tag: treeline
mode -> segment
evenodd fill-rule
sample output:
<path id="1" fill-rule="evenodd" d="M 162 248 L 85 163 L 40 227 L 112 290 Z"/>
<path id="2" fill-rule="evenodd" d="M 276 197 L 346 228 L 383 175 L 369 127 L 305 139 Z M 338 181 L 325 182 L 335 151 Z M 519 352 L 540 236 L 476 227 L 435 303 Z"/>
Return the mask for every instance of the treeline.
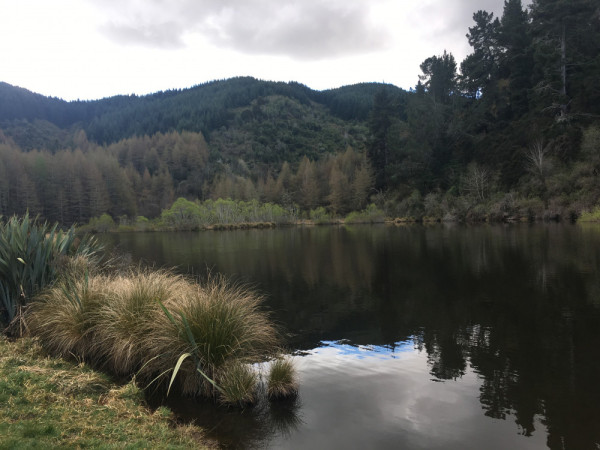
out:
<path id="1" fill-rule="evenodd" d="M 310 210 L 322 206 L 340 215 L 364 208 L 367 204 L 372 184 L 372 171 L 365 154 L 349 148 L 342 152 L 313 161 L 304 156 L 295 167 L 286 162 L 276 169 L 267 171 L 264 175 L 251 170 L 242 159 L 231 165 L 211 161 L 208 145 L 200 133 L 182 132 L 130 138 L 108 146 L 99 146 L 88 141 L 81 130 L 76 137 L 77 147 L 53 152 L 42 150 L 24 152 L 7 138 L 3 136 L 0 146 L 0 215 L 7 216 L 29 213 L 64 224 L 86 223 L 92 218 L 106 213 L 125 222 L 138 216 L 154 218 L 169 208 L 177 197 L 202 200 L 232 199 L 276 204 L 288 210 L 296 210 L 299 216 L 308 216 Z"/>
<path id="2" fill-rule="evenodd" d="M 414 91 L 407 98 L 383 89 L 376 94 L 369 124 L 370 132 L 369 157 L 375 171 L 377 189 L 387 193 L 388 212 L 392 215 L 419 215 L 432 213 L 479 220 L 494 212 L 502 216 L 519 215 L 521 210 L 530 209 L 535 217 L 568 217 L 599 202 L 598 169 L 600 107 L 600 5 L 594 0 L 536 0 L 525 10 L 520 0 L 506 0 L 501 18 L 480 9 L 473 16 L 474 23 L 466 35 L 473 51 L 459 65 L 450 52 L 428 57 L 421 65 L 422 74 Z"/>

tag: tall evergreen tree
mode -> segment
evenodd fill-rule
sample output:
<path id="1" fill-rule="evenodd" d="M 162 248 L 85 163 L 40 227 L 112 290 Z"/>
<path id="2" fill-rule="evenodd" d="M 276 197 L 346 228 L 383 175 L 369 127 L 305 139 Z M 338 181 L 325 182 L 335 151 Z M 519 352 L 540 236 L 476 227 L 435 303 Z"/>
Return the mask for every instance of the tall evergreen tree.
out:
<path id="1" fill-rule="evenodd" d="M 435 102 L 439 102 L 445 104 L 450 102 L 450 97 L 455 91 L 457 80 L 457 65 L 453 55 L 444 51 L 443 55 L 439 56 L 433 56 L 428 58 L 419 66 L 424 74 L 419 76 L 420 80 L 424 81 L 424 85 L 426 89 Z"/>
<path id="2" fill-rule="evenodd" d="M 508 79 L 509 99 L 510 110 L 512 117 L 519 117 L 527 112 L 529 106 L 528 101 L 529 91 L 532 87 L 531 83 L 533 62 L 533 58 L 531 50 L 531 35 L 527 11 L 522 8 L 521 0 L 505 0 L 498 41 L 503 49 L 501 61 L 500 77 Z"/>
<path id="3" fill-rule="evenodd" d="M 498 18 L 494 19 L 493 14 L 480 10 L 473 14 L 474 26 L 469 28 L 469 33 L 466 35 L 470 44 L 473 49 L 473 53 L 467 56 L 461 63 L 461 71 L 460 84 L 463 91 L 470 97 L 475 98 L 488 94 L 491 83 L 496 80 L 500 53 L 500 49 L 498 43 L 498 36 L 500 24 Z"/>

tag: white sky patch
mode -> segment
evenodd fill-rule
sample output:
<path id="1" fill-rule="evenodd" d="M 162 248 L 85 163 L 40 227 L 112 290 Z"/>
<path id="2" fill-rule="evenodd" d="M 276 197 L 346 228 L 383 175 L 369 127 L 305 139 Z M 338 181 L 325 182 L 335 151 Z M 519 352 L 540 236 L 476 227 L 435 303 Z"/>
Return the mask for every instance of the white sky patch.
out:
<path id="1" fill-rule="evenodd" d="M 327 89 L 360 82 L 387 82 L 406 89 L 414 87 L 420 73 L 419 64 L 430 56 L 441 54 L 445 49 L 453 53 L 459 64 L 470 50 L 465 36 L 472 23 L 472 15 L 478 8 L 502 14 L 503 0 L 458 0 L 451 2 L 440 0 L 175 0 L 54 0 L 3 0 L 0 4 L 0 80 L 43 94 L 68 99 L 92 99 L 121 94 L 144 94 L 162 90 L 184 88 L 216 79 L 247 75 L 273 81 L 297 81 L 315 89 Z"/>

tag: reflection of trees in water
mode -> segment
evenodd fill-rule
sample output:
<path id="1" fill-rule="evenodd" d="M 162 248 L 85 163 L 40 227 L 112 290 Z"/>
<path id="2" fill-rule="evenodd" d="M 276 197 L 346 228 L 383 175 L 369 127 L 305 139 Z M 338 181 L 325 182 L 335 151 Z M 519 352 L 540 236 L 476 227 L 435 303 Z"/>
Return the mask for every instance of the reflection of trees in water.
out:
<path id="1" fill-rule="evenodd" d="M 531 435 L 535 430 L 535 417 L 540 417 L 548 432 L 548 445 L 553 448 L 593 448 L 600 440 L 600 433 L 595 425 L 600 418 L 600 389 L 597 382 L 600 372 L 597 354 L 600 342 L 600 315 L 593 296 L 596 291 L 597 278 L 589 268 L 599 269 L 596 252 L 588 247 L 599 241 L 597 235 L 582 248 L 581 242 L 574 246 L 571 232 L 561 237 L 562 229 L 541 229 L 542 236 L 526 236 L 506 247 L 492 242 L 487 243 L 487 261 L 482 267 L 481 259 L 472 259 L 477 263 L 470 266 L 470 254 L 482 255 L 477 250 L 487 236 L 475 236 L 469 244 L 450 244 L 427 249 L 427 262 L 414 265 L 430 268 L 440 276 L 431 277 L 406 265 L 401 268 L 413 282 L 412 287 L 404 289 L 401 282 L 393 290 L 398 298 L 419 298 L 419 302 L 402 300 L 402 308 L 396 308 L 397 319 L 409 329 L 419 327 L 415 336 L 416 347 L 427 350 L 431 374 L 439 379 L 451 379 L 461 375 L 469 365 L 482 379 L 480 402 L 487 416 L 503 419 L 513 415 L 522 434 Z M 545 280 L 540 279 L 540 271 L 546 271 Z"/>

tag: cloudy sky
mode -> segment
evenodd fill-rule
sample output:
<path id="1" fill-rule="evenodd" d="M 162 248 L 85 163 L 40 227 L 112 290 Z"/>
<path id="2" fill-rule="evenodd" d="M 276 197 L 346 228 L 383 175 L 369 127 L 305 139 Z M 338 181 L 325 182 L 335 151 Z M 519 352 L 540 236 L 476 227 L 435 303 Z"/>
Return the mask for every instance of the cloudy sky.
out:
<path id="1" fill-rule="evenodd" d="M 93 99 L 120 94 L 142 94 L 163 90 L 188 87 L 211 80 L 247 75 L 267 80 L 300 82 L 314 89 L 327 89 L 355 83 L 373 81 L 391 83 L 406 89 L 414 86 L 418 79 L 420 63 L 429 56 L 442 54 L 445 49 L 453 53 L 459 63 L 470 51 L 465 35 L 472 24 L 472 13 L 481 8 L 501 15 L 504 0 L 52 0 L 0 0 L 0 80 L 37 92 L 66 99 Z"/>

